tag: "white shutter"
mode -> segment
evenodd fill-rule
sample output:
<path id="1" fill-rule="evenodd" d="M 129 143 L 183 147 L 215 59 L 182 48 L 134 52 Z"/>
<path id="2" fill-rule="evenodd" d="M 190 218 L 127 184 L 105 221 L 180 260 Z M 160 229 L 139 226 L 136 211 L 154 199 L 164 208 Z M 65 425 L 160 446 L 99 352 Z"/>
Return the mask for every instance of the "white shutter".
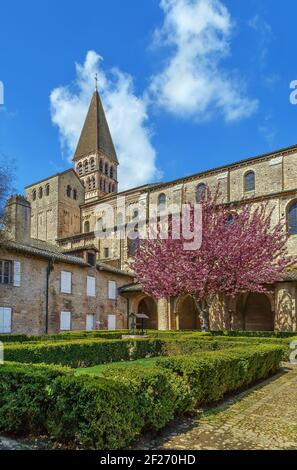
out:
<path id="1" fill-rule="evenodd" d="M 117 298 L 117 286 L 115 281 L 108 281 L 108 298 L 114 300 Z"/>
<path id="2" fill-rule="evenodd" d="M 61 292 L 64 293 L 71 293 L 72 275 L 72 273 L 71 272 L 61 271 Z"/>
<path id="3" fill-rule="evenodd" d="M 15 286 L 19 287 L 21 284 L 21 263 L 18 261 L 14 261 L 14 278 L 13 282 L 14 286 Z"/>
<path id="4" fill-rule="evenodd" d="M 116 328 L 116 315 L 112 314 L 111 314 L 109 315 L 108 316 L 108 330 L 115 330 Z"/>
<path id="5" fill-rule="evenodd" d="M 62 311 L 60 317 L 60 330 L 63 331 L 67 331 L 71 329 L 71 313 L 66 311 Z"/>
<path id="6" fill-rule="evenodd" d="M 11 333 L 12 308 L 1 307 L 0 308 L 0 333 Z"/>
<path id="7" fill-rule="evenodd" d="M 87 314 L 86 321 L 86 330 L 89 331 L 94 330 L 94 315 L 92 314 Z"/>
<path id="8" fill-rule="evenodd" d="M 90 296 L 95 297 L 95 277 L 89 276 L 87 276 L 87 296 Z"/>

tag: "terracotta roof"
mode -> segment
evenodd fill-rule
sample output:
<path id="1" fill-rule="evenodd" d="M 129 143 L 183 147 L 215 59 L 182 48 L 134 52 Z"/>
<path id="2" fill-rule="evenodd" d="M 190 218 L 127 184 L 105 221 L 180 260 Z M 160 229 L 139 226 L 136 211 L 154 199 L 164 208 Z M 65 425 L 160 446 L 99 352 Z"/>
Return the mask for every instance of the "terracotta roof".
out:
<path id="1" fill-rule="evenodd" d="M 29 243 L 21 243 L 14 241 L 7 241 L 1 246 L 5 249 L 22 253 L 28 254 L 46 259 L 50 259 L 67 263 L 72 264 L 76 264 L 81 266 L 88 267 L 89 265 L 82 259 L 78 257 L 74 256 L 67 255 L 61 252 L 57 246 L 44 242 L 39 240 L 31 239 Z"/>
<path id="2" fill-rule="evenodd" d="M 95 91 L 92 98 L 91 102 L 85 121 L 79 140 L 73 159 L 75 160 L 92 153 L 101 152 L 115 162 L 118 163 L 116 152 L 114 146 L 105 114 L 98 91 Z"/>

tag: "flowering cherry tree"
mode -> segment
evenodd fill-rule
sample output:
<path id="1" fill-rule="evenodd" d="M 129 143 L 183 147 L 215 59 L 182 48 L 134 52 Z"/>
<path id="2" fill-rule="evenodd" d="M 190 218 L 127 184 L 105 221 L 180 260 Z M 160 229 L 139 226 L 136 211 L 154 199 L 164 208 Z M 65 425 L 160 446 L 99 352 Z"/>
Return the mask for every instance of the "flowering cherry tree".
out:
<path id="1" fill-rule="evenodd" d="M 255 292 L 262 293 L 268 290 L 270 285 L 282 277 L 286 268 L 297 262 L 288 256 L 286 245 L 287 239 L 285 224 L 283 220 L 277 223 L 273 223 L 273 209 L 269 211 L 266 203 L 259 203 L 256 207 L 244 202 L 240 205 L 232 206 L 221 203 L 219 188 L 213 194 L 207 187 L 202 200 L 202 245 L 196 250 L 185 250 L 185 241 L 182 236 L 178 239 L 174 239 L 170 234 L 170 222 L 169 226 L 169 235 L 167 239 L 159 237 L 148 240 L 142 240 L 133 263 L 133 267 L 136 277 L 146 293 L 157 298 L 168 298 L 186 294 L 191 295 L 195 301 L 203 330 L 209 330 L 209 312 L 217 294 L 231 297 L 247 292 Z M 190 215 L 192 224 L 194 223 L 193 215 Z"/>

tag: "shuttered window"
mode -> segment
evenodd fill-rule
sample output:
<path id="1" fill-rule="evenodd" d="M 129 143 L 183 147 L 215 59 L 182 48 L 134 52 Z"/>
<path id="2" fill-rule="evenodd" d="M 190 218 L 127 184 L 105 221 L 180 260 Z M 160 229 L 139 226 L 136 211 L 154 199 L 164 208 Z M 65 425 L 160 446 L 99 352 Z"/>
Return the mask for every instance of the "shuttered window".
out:
<path id="1" fill-rule="evenodd" d="M 12 315 L 12 309 L 7 307 L 0 307 L 0 333 L 11 333 Z"/>
<path id="2" fill-rule="evenodd" d="M 71 272 L 61 271 L 61 293 L 71 293 L 72 291 L 72 274 Z"/>
<path id="3" fill-rule="evenodd" d="M 115 281 L 108 281 L 108 298 L 114 300 L 116 300 L 117 296 L 117 286 Z"/>
<path id="4" fill-rule="evenodd" d="M 86 330 L 89 331 L 94 330 L 94 315 L 92 314 L 87 314 L 86 321 Z"/>
<path id="5" fill-rule="evenodd" d="M 60 330 L 63 331 L 69 331 L 71 328 L 71 312 L 66 311 L 62 311 L 60 315 Z"/>
<path id="6" fill-rule="evenodd" d="M 20 287 L 21 283 L 21 263 L 18 261 L 14 261 L 14 271 L 13 276 L 14 282 L 14 286 L 19 287 Z"/>
<path id="7" fill-rule="evenodd" d="M 95 297 L 95 277 L 91 276 L 87 276 L 87 296 L 90 296 Z"/>

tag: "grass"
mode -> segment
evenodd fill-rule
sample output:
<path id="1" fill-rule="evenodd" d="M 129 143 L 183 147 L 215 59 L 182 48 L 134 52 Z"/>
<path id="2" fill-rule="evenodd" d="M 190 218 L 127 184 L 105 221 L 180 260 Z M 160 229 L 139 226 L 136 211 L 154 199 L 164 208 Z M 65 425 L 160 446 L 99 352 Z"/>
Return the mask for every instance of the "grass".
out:
<path id="1" fill-rule="evenodd" d="M 140 359 L 133 361 L 124 361 L 116 362 L 105 364 L 100 364 L 95 366 L 84 368 L 79 368 L 75 370 L 75 375 L 86 375 L 84 374 L 91 375 L 102 376 L 103 372 L 106 367 L 110 368 L 114 366 L 115 368 L 121 367 L 124 369 L 128 368 L 132 368 L 136 366 L 144 368 L 149 367 L 157 361 L 158 357 L 153 357 L 151 358 L 146 358 Z"/>

